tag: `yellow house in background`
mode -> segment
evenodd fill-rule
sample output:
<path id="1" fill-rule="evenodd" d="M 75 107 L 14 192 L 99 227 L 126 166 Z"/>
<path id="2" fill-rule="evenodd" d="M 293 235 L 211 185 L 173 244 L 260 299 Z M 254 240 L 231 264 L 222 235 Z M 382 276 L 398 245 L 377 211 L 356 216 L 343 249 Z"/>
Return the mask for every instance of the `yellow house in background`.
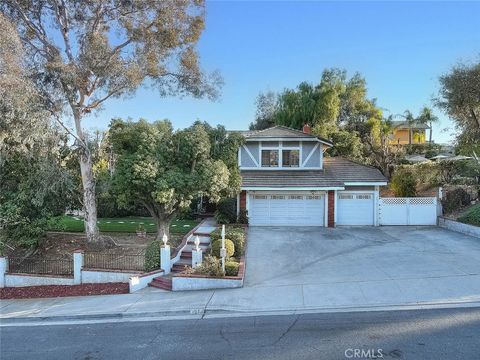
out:
<path id="1" fill-rule="evenodd" d="M 431 130 L 429 126 L 425 124 L 416 123 L 411 125 L 404 121 L 392 121 L 393 130 L 388 144 L 395 145 L 422 144 L 426 144 L 426 130 L 429 129 Z"/>

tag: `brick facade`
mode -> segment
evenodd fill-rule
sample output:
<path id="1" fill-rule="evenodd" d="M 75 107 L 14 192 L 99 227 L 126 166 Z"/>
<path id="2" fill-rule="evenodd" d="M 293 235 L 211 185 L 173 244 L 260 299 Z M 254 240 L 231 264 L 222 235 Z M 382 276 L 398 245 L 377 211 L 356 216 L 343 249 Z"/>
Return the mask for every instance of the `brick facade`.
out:
<path id="1" fill-rule="evenodd" d="M 328 193 L 328 217 L 327 215 L 328 221 L 328 227 L 335 227 L 335 219 L 334 215 L 335 211 L 335 191 L 331 190 L 329 190 Z"/>
<path id="2" fill-rule="evenodd" d="M 246 210 L 246 203 L 247 195 L 245 190 L 240 192 L 240 210 Z"/>

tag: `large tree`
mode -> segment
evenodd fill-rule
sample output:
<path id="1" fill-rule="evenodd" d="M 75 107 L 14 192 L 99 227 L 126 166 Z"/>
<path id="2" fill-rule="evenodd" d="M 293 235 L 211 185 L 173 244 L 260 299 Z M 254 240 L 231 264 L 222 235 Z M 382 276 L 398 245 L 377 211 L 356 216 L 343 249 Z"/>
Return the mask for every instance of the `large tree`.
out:
<path id="1" fill-rule="evenodd" d="M 333 140 L 336 146 L 328 151 L 331 155 L 342 155 L 358 160 L 364 160 L 365 154 L 364 138 L 371 136 L 371 122 L 382 121 L 382 111 L 377 107 L 374 99 L 367 98 L 367 91 L 365 79 L 358 72 L 349 78 L 345 70 L 333 68 L 324 70 L 320 82 L 314 85 L 307 82 L 302 82 L 294 89 L 286 89 L 276 96 L 272 93 L 260 94 L 257 100 L 257 113 L 255 122 L 250 125 L 251 130 L 264 128 L 275 124 L 300 129 L 307 123 L 312 127 L 312 133 Z"/>
<path id="2" fill-rule="evenodd" d="M 392 115 L 391 117 L 380 119 L 371 119 L 368 123 L 369 135 L 363 137 L 365 148 L 368 155 L 365 162 L 378 168 L 388 178 L 390 178 L 393 165 L 399 161 L 405 155 L 403 147 L 393 146 L 389 145 L 390 136 L 393 130 L 392 123 Z"/>
<path id="3" fill-rule="evenodd" d="M 188 208 L 192 200 L 203 194 L 213 202 L 219 201 L 222 195 L 228 188 L 230 173 L 224 161 L 215 158 L 212 154 L 211 143 L 208 131 L 203 124 L 197 123 L 191 127 L 183 130 L 174 131 L 169 121 L 159 121 L 152 123 L 142 120 L 135 122 L 127 122 L 120 120 L 116 120 L 111 123 L 110 136 L 116 158 L 116 163 L 113 181 L 113 185 L 118 196 L 119 201 L 125 205 L 139 204 L 145 207 L 153 218 L 157 228 L 157 240 L 161 239 L 164 234 L 169 235 L 170 223 L 182 209 Z"/>
<path id="4" fill-rule="evenodd" d="M 472 154 L 472 150 L 480 150 L 480 62 L 468 64 L 460 63 L 456 65 L 447 73 L 440 77 L 440 86 L 439 97 L 436 102 L 437 106 L 443 110 L 454 121 L 459 132 L 457 140 L 460 150 Z"/>
<path id="5" fill-rule="evenodd" d="M 229 173 L 229 183 L 227 188 L 221 194 L 222 197 L 231 197 L 236 195 L 240 191 L 241 183 L 241 179 L 240 170 L 238 164 L 238 148 L 245 142 L 245 138 L 240 133 L 234 132 L 228 132 L 223 125 L 218 125 L 215 127 L 210 126 L 207 122 L 196 121 L 193 125 L 202 125 L 209 135 L 210 143 L 210 155 L 213 160 L 220 160 L 227 166 Z"/>
<path id="6" fill-rule="evenodd" d="M 23 51 L 21 42 L 14 30 L 14 26 L 0 14 L 0 80 L 0 241 L 15 246 L 29 246 L 36 245 L 44 234 L 51 216 L 64 212 L 72 187 L 71 180 L 62 164 L 69 151 L 64 133 L 52 123 L 51 115 L 43 106 L 42 100 L 33 83 L 28 77 L 23 66 Z"/>
<path id="7" fill-rule="evenodd" d="M 100 108 L 108 99 L 132 94 L 146 80 L 160 91 L 160 95 L 187 94 L 197 97 L 217 95 L 218 76 L 207 77 L 200 69 L 195 46 L 204 27 L 204 3 L 200 0 L 166 1 L 149 0 L 135 1 L 103 0 L 4 0 L 0 9 L 14 23 L 25 48 L 32 76 L 42 91 L 43 101 L 47 102 L 50 110 L 63 115 L 57 118 L 74 139 L 79 151 L 80 166 L 83 189 L 83 206 L 85 214 L 85 231 L 89 241 L 94 241 L 98 234 L 94 176 L 92 168 L 92 156 L 87 143 L 86 134 L 81 121 L 89 114 Z M 65 122 L 66 118 L 73 118 L 74 130 L 70 130 Z"/>

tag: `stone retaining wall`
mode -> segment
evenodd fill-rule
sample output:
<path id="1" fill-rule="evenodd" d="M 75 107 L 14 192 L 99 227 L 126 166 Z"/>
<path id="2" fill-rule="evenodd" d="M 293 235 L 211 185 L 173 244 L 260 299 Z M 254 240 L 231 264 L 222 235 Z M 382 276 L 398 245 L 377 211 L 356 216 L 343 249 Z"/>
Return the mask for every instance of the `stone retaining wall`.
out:
<path id="1" fill-rule="evenodd" d="M 449 230 L 459 232 L 468 235 L 480 238 L 480 227 L 479 227 L 472 225 L 466 224 L 453 220 L 442 217 L 438 217 L 438 226 L 445 228 Z"/>

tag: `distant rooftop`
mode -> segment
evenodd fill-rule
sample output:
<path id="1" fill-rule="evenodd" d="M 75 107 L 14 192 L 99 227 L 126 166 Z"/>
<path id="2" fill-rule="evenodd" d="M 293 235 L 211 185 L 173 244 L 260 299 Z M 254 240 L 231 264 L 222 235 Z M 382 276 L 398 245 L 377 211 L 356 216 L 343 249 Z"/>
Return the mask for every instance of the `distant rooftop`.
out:
<path id="1" fill-rule="evenodd" d="M 430 129 L 430 128 L 427 124 L 419 123 L 414 123 L 411 125 L 406 121 L 392 121 L 392 126 L 397 129 L 410 129 L 408 128 L 415 129 Z"/>

